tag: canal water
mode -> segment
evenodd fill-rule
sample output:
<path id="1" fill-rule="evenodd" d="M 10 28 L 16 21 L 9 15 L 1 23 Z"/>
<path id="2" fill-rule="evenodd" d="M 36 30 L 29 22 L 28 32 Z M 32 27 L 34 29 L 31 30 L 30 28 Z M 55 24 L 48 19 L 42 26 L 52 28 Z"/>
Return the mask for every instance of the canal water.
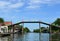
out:
<path id="1" fill-rule="evenodd" d="M 14 38 L 13 35 L 5 37 L 0 37 L 0 41 L 45 41 L 49 41 L 49 34 L 47 33 L 40 33 L 42 34 L 36 33 L 28 33 L 24 34 L 14 34 Z M 42 40 L 40 40 L 40 39 L 41 39 Z"/>

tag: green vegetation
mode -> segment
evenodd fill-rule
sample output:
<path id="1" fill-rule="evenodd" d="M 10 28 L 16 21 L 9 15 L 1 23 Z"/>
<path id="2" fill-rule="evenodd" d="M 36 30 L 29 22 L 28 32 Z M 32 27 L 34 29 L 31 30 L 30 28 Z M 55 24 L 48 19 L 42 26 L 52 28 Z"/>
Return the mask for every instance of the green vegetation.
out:
<path id="1" fill-rule="evenodd" d="M 16 25 L 14 28 L 19 30 L 19 32 L 22 32 L 22 28 L 23 28 L 23 32 L 26 33 L 31 31 L 27 28 L 29 27 L 24 27 L 21 25 Z"/>
<path id="2" fill-rule="evenodd" d="M 33 32 L 39 33 L 40 31 L 40 29 L 34 29 Z"/>
<path id="3" fill-rule="evenodd" d="M 16 26 L 11 27 L 13 26 L 9 26 L 8 30 L 10 30 L 14 28 L 14 30 L 20 30 L 17 32 L 22 33 L 22 29 L 23 29 L 23 32 L 26 33 L 30 32 L 31 31 L 27 28 L 29 27 L 24 27 L 21 25 L 14 25 Z"/>
<path id="4" fill-rule="evenodd" d="M 0 18 L 0 23 L 4 23 L 4 19 L 2 18 Z"/>
<path id="5" fill-rule="evenodd" d="M 56 20 L 51 24 L 53 25 L 60 26 L 60 18 L 56 18 L 58 19 Z M 52 33 L 53 32 L 59 32 L 60 28 L 53 26 L 51 26 Z"/>
<path id="6" fill-rule="evenodd" d="M 58 19 L 56 20 L 51 24 L 55 25 L 60 26 L 60 18 L 56 18 Z"/>
<path id="7" fill-rule="evenodd" d="M 59 32 L 60 30 L 60 28 L 56 27 L 55 26 L 59 26 L 60 26 L 60 18 L 56 18 L 58 19 L 56 20 L 52 23 L 52 25 L 56 25 L 54 26 L 51 26 L 51 31 L 52 33 L 57 32 Z M 47 33 L 48 32 L 49 33 L 50 32 L 49 29 L 50 28 L 42 27 L 39 29 L 34 29 L 33 32 L 40 32 Z M 41 30 L 40 31 L 40 29 L 41 29 Z"/>
<path id="8" fill-rule="evenodd" d="M 3 25 L 4 25 L 4 19 L 2 18 L 0 18 L 0 24 Z"/>
<path id="9" fill-rule="evenodd" d="M 26 32 L 30 32 L 30 31 L 26 26 L 23 31 Z"/>
<path id="10" fill-rule="evenodd" d="M 44 27 L 39 28 L 41 29 L 34 29 L 33 32 L 40 33 L 38 32 L 45 33 L 49 33 L 49 28 L 47 27 L 48 28 Z"/>

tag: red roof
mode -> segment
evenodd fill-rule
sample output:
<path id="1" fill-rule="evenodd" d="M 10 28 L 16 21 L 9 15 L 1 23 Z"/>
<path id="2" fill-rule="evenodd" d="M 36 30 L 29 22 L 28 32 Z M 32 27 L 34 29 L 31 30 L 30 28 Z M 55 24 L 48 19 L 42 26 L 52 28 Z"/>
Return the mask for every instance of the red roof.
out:
<path id="1" fill-rule="evenodd" d="M 13 23 L 11 22 L 4 22 L 5 25 L 11 25 Z"/>

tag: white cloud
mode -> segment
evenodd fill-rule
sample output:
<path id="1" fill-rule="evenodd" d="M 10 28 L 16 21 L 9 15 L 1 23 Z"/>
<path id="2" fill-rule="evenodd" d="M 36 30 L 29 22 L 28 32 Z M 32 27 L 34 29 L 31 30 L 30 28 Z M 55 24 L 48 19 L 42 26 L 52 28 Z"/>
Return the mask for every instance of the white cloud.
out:
<path id="1" fill-rule="evenodd" d="M 40 3 L 39 5 L 40 1 L 41 0 L 30 0 L 28 4 L 29 4 L 29 6 L 25 8 L 35 8 L 33 9 L 37 8 L 40 8 Z"/>
<path id="2" fill-rule="evenodd" d="M 0 1 L 0 6 L 4 6 L 10 4 L 7 2 Z"/>
<path id="3" fill-rule="evenodd" d="M 51 5 L 60 4 L 60 0 L 29 0 L 29 4 L 28 2 L 29 6 L 26 8 L 37 8 L 41 6 L 41 4 L 47 4 L 48 6 Z"/>
<path id="4" fill-rule="evenodd" d="M 23 6 L 25 4 L 21 2 L 18 3 L 9 5 L 10 8 L 18 8 Z"/>
<path id="5" fill-rule="evenodd" d="M 51 3 L 53 4 L 56 3 L 56 4 L 60 3 L 60 0 L 30 0 L 30 3 L 34 3 L 38 4 L 36 3 L 40 4 L 38 3 L 42 4 L 40 3 L 46 4 L 50 4 L 48 3 L 52 4 Z"/>
<path id="6" fill-rule="evenodd" d="M 11 11 L 12 13 L 12 10 L 17 10 L 15 9 L 20 8 L 25 4 L 23 2 L 19 2 L 13 3 L 5 1 L 0 1 L 0 12 L 7 13 L 9 13 Z"/>
<path id="7" fill-rule="evenodd" d="M 11 3 L 8 2 L 0 1 L 0 8 L 3 7 L 5 7 L 9 5 Z"/>
<path id="8" fill-rule="evenodd" d="M 0 1 L 0 10 L 3 10 L 3 11 L 5 12 L 5 11 L 8 11 L 13 9 L 21 8 L 22 6 L 26 5 L 24 4 L 26 2 L 21 0 L 9 0 L 9 1 Z M 35 9 L 35 8 L 40 8 L 41 7 L 41 4 L 53 5 L 52 4 L 55 5 L 55 4 L 60 4 L 60 0 L 30 0 L 27 2 L 28 6 L 26 8 L 30 8 L 30 9 L 32 8 Z M 4 10 L 6 10 L 4 11 Z"/>
<path id="9" fill-rule="evenodd" d="M 60 0 L 41 0 L 41 3 L 44 4 L 50 5 L 51 4 L 55 5 L 56 4 L 60 4 Z"/>
<path id="10" fill-rule="evenodd" d="M 25 8 L 32 8 L 33 9 L 41 7 L 39 6 L 38 6 L 34 5 L 36 6 L 32 5 Z"/>

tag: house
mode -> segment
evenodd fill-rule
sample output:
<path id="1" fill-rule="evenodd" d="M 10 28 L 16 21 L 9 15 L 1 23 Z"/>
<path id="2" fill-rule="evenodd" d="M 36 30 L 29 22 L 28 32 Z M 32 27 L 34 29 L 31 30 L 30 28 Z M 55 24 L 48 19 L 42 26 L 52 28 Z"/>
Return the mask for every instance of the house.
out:
<path id="1" fill-rule="evenodd" d="M 11 25 L 13 23 L 11 22 L 4 22 L 4 26 L 3 24 L 2 26 L 3 23 L 0 23 L 0 33 L 8 33 L 9 32 L 8 29 L 8 25 Z"/>

